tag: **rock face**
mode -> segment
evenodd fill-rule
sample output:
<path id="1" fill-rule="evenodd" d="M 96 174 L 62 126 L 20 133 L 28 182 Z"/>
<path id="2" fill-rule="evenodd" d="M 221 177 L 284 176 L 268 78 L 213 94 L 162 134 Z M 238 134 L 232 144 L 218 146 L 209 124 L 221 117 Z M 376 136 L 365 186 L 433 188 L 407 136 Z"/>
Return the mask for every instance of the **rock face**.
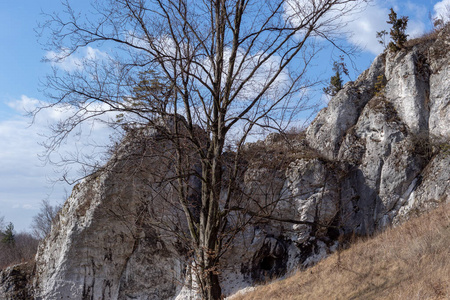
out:
<path id="1" fill-rule="evenodd" d="M 32 279 L 31 279 L 33 272 L 34 264 L 28 263 L 18 265 L 6 268 L 5 270 L 0 271 L 0 299 L 33 299 L 33 294 Z"/>
<path id="2" fill-rule="evenodd" d="M 436 41 L 425 45 L 418 44 L 400 52 L 383 54 L 377 57 L 371 67 L 360 76 L 356 82 L 347 84 L 331 101 L 328 107 L 320 112 L 307 130 L 307 143 L 327 159 L 339 162 L 346 170 L 339 180 L 340 196 L 332 199 L 340 206 L 339 214 L 341 229 L 346 233 L 369 234 L 390 224 L 400 222 L 414 212 L 441 202 L 449 201 L 450 170 L 447 166 L 449 157 L 448 147 L 450 140 L 448 128 L 445 124 L 450 124 L 450 100 L 449 85 L 450 56 L 448 50 L 450 45 L 449 26 L 439 34 Z M 380 84 L 383 88 L 377 91 L 376 84 Z"/>
<path id="3" fill-rule="evenodd" d="M 143 200 L 147 197 L 141 194 L 151 191 L 158 193 L 165 192 L 157 184 L 160 179 L 154 178 L 158 168 L 164 168 L 161 155 L 155 151 L 146 152 L 143 146 L 149 142 L 145 139 L 140 139 L 141 143 L 132 144 L 125 142 L 104 169 L 92 175 L 74 188 L 50 234 L 38 249 L 35 282 L 36 299 L 60 299 L 69 297 L 71 299 L 171 299 L 181 290 L 186 265 L 181 249 L 177 249 L 177 241 L 172 238 L 162 239 L 163 234 L 153 224 Z M 148 154 L 147 159 L 142 160 L 143 153 Z M 142 133 L 152 137 L 153 133 Z M 145 170 L 155 171 L 148 174 Z M 150 209 L 158 209 L 155 205 Z"/>
<path id="4" fill-rule="evenodd" d="M 254 221 L 237 235 L 222 260 L 220 274 L 224 295 L 230 295 L 240 289 L 312 264 L 336 249 L 338 242 L 351 234 L 370 234 L 391 224 L 397 224 L 420 212 L 450 200 L 450 27 L 446 27 L 436 39 L 398 52 L 380 54 L 371 66 L 354 82 L 347 83 L 314 120 L 303 137 L 297 136 L 288 148 L 280 136 L 270 135 L 265 141 L 247 146 L 261 152 L 263 159 L 250 161 L 242 180 L 245 191 L 261 201 L 269 194 L 278 199 L 270 220 Z M 170 151 L 170 145 L 154 142 L 158 133 L 154 130 L 143 134 L 149 138 L 136 144 L 132 139 L 123 143 L 117 154 L 104 168 L 75 187 L 47 238 L 39 245 L 32 291 L 37 299 L 196 299 L 196 292 L 188 253 L 177 236 L 167 234 L 160 224 L 173 224 L 180 233 L 184 231 L 182 214 L 158 204 L 170 202 L 171 189 L 161 183 L 172 174 L 166 153 Z M 273 163 L 275 155 L 266 153 L 278 153 L 288 149 L 292 154 L 284 165 Z M 1 283 L 0 296 L 6 285 Z M 202 184 L 194 181 L 193 186 Z"/>

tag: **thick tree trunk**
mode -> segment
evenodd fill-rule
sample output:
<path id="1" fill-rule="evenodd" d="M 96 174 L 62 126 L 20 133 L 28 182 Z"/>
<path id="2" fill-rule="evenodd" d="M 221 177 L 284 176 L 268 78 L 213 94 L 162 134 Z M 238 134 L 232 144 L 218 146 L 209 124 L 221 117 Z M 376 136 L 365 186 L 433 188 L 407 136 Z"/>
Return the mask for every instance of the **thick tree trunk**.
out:
<path id="1" fill-rule="evenodd" d="M 206 264 L 201 266 L 201 272 L 199 272 L 199 278 L 201 290 L 202 299 L 207 300 L 218 300 L 222 299 L 222 292 L 220 284 L 218 266 L 210 260 L 209 258 L 205 257 L 206 259 L 202 262 Z M 203 255 L 207 256 L 209 251 L 204 251 Z"/>
<path id="2" fill-rule="evenodd" d="M 222 299 L 222 294 L 219 277 L 219 273 L 220 273 L 217 256 L 218 246 L 217 230 L 215 228 L 205 239 L 206 244 L 198 249 L 199 252 L 197 264 L 199 265 L 198 274 L 197 274 L 201 289 L 202 298 L 206 300 L 217 300 Z"/>
<path id="3" fill-rule="evenodd" d="M 220 284 L 219 279 L 218 272 L 213 270 L 213 271 L 208 272 L 206 276 L 206 280 L 207 286 L 206 292 L 207 294 L 205 298 L 209 300 L 218 300 L 222 299 L 222 293 Z"/>
<path id="4" fill-rule="evenodd" d="M 197 263 L 199 267 L 198 277 L 201 289 L 202 299 L 213 300 L 217 300 L 222 299 L 222 295 L 219 277 L 219 271 L 218 257 L 220 250 L 220 244 L 219 229 L 222 222 L 220 213 L 219 202 L 222 186 L 222 167 L 221 158 L 223 143 L 222 139 L 218 139 L 216 134 L 213 139 L 208 150 L 209 154 L 207 160 L 203 161 L 202 166 L 203 170 L 202 203 L 200 218 L 199 244 L 197 250 Z"/>

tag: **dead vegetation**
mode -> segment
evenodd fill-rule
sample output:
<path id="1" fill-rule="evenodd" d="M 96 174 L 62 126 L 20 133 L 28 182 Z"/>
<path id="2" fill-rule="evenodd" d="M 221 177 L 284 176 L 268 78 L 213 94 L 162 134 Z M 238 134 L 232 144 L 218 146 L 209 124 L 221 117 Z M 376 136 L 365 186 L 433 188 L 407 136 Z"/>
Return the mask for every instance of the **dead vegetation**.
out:
<path id="1" fill-rule="evenodd" d="M 439 26 L 417 38 L 409 40 L 405 43 L 405 49 L 409 50 L 416 46 L 420 51 L 425 54 L 428 60 L 432 59 L 437 60 L 446 56 L 447 52 L 447 47 L 445 40 L 447 40 L 448 35 L 450 31 L 450 23 L 446 23 Z"/>
<path id="2" fill-rule="evenodd" d="M 421 36 L 410 40 L 406 41 L 405 46 L 407 48 L 411 48 L 415 46 L 419 46 L 425 49 L 431 44 L 435 42 L 439 35 L 443 30 L 448 30 L 450 26 L 450 23 L 443 21 L 447 18 L 443 16 L 442 15 L 440 19 L 436 19 L 434 20 L 433 29 L 427 32 Z M 450 9 L 447 14 L 450 15 Z"/>
<path id="3" fill-rule="evenodd" d="M 1 241 L 2 235 L 0 231 L 0 271 L 8 267 L 25 262 L 29 262 L 33 261 L 36 253 L 39 241 L 34 236 L 30 234 L 25 232 L 19 233 L 15 235 L 15 240 L 13 244 L 7 244 Z"/>
<path id="4" fill-rule="evenodd" d="M 409 40 L 405 43 L 405 49 L 409 49 L 415 46 L 419 46 L 425 49 L 435 42 L 441 29 L 435 29 L 431 31 L 426 33 L 419 37 Z"/>
<path id="5" fill-rule="evenodd" d="M 428 161 L 434 156 L 440 153 L 446 155 L 450 154 L 450 139 L 440 136 L 429 135 L 429 133 L 425 131 L 421 131 L 411 135 L 411 141 L 407 150 L 420 158 L 426 159 Z"/>
<path id="6" fill-rule="evenodd" d="M 277 169 L 282 170 L 288 167 L 289 164 L 297 159 L 314 159 L 316 158 L 323 159 L 322 155 L 308 145 L 306 141 L 306 134 L 305 130 L 293 129 L 282 134 L 278 133 L 270 133 L 265 140 L 247 144 L 243 150 L 243 159 L 250 163 L 251 167 L 258 168 Z"/>
<path id="7" fill-rule="evenodd" d="M 244 295 L 232 297 L 233 300 L 268 299 L 384 299 L 450 299 L 450 230 L 450 204 L 446 204 L 431 212 L 411 220 L 399 227 L 386 230 L 372 238 L 358 241 L 349 248 L 338 254 L 334 254 L 310 269 L 300 271 L 289 278 L 256 288 L 255 290 Z"/>

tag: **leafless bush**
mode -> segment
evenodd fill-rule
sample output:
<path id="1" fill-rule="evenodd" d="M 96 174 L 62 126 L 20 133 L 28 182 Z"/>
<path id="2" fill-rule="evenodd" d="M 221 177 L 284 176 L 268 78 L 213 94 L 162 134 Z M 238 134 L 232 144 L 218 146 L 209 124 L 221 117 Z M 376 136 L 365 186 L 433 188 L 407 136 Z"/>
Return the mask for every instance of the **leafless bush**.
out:
<path id="1" fill-rule="evenodd" d="M 22 232 L 15 235 L 15 243 L 13 244 L 0 243 L 0 269 L 3 269 L 7 267 L 12 265 L 29 261 L 33 260 L 36 253 L 38 244 L 38 240 L 30 234 Z"/>
<path id="2" fill-rule="evenodd" d="M 421 36 L 407 41 L 405 44 L 406 48 L 411 48 L 415 46 L 417 46 L 425 50 L 427 50 L 430 45 L 434 42 L 435 42 L 438 36 L 445 28 L 450 26 L 449 22 L 446 23 L 442 21 L 438 21 L 442 19 L 438 19 L 437 18 L 438 22 L 434 24 L 434 28 L 431 30 L 425 33 Z M 450 15 L 450 9 L 449 11 L 449 17 Z"/>
<path id="3" fill-rule="evenodd" d="M 265 140 L 246 144 L 246 145 L 242 152 L 242 158 L 254 167 L 266 168 L 282 170 L 286 168 L 289 164 L 297 159 L 308 159 L 321 158 L 322 156 L 316 150 L 309 147 L 306 141 L 306 134 L 304 130 L 294 128 L 282 133 L 270 133 Z"/>
<path id="4" fill-rule="evenodd" d="M 435 30 L 439 30 L 443 28 L 445 25 L 449 24 L 450 18 L 450 5 L 446 5 L 440 14 L 435 17 L 432 19 L 434 28 Z"/>
<path id="5" fill-rule="evenodd" d="M 411 137 L 410 150 L 413 154 L 414 153 L 420 157 L 427 159 L 431 159 L 435 155 L 439 153 L 450 154 L 450 141 L 446 137 L 430 135 L 426 132 L 420 132 L 415 134 Z"/>
<path id="6" fill-rule="evenodd" d="M 0 270 L 12 265 L 29 261 L 33 260 L 36 253 L 39 240 L 29 233 L 25 232 L 15 233 L 13 224 L 11 222 L 7 227 L 4 221 L 4 217 L 2 215 L 0 218 Z"/>
<path id="7" fill-rule="evenodd" d="M 32 226 L 31 224 L 33 235 L 39 239 L 43 239 L 50 232 L 52 224 L 58 213 L 62 207 L 61 205 L 52 206 L 47 200 L 42 200 L 41 205 L 40 212 L 35 216 L 33 217 Z"/>
<path id="8" fill-rule="evenodd" d="M 416 155 L 422 158 L 424 158 L 428 160 L 433 156 L 434 152 L 432 142 L 427 132 L 420 132 L 412 135 L 411 139 L 410 148 L 409 150 Z"/>
<path id="9" fill-rule="evenodd" d="M 411 48 L 414 46 L 420 46 L 425 48 L 435 41 L 440 31 L 441 30 L 436 29 L 422 35 L 422 36 L 409 40 L 405 43 L 406 48 Z"/>

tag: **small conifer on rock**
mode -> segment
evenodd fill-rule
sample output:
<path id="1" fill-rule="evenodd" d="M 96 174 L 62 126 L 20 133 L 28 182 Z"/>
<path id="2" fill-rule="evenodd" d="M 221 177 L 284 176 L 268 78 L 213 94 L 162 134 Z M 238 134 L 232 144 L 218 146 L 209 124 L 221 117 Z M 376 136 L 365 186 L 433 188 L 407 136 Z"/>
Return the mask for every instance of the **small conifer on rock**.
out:
<path id="1" fill-rule="evenodd" d="M 327 87 L 323 88 L 324 93 L 328 94 L 326 95 L 334 96 L 342 89 L 343 85 L 342 74 L 344 74 L 348 76 L 348 70 L 344 61 L 344 56 L 340 56 L 340 61 L 334 61 L 332 70 L 335 71 L 335 75 L 330 78 L 330 83 Z"/>
<path id="2" fill-rule="evenodd" d="M 390 50 L 395 52 L 400 50 L 400 49 L 404 48 L 404 44 L 406 43 L 407 39 L 406 29 L 408 21 L 408 16 L 403 16 L 400 18 L 398 18 L 396 13 L 391 7 L 389 17 L 389 21 L 386 23 L 393 25 L 390 31 L 390 35 L 392 40 L 388 46 Z"/>

